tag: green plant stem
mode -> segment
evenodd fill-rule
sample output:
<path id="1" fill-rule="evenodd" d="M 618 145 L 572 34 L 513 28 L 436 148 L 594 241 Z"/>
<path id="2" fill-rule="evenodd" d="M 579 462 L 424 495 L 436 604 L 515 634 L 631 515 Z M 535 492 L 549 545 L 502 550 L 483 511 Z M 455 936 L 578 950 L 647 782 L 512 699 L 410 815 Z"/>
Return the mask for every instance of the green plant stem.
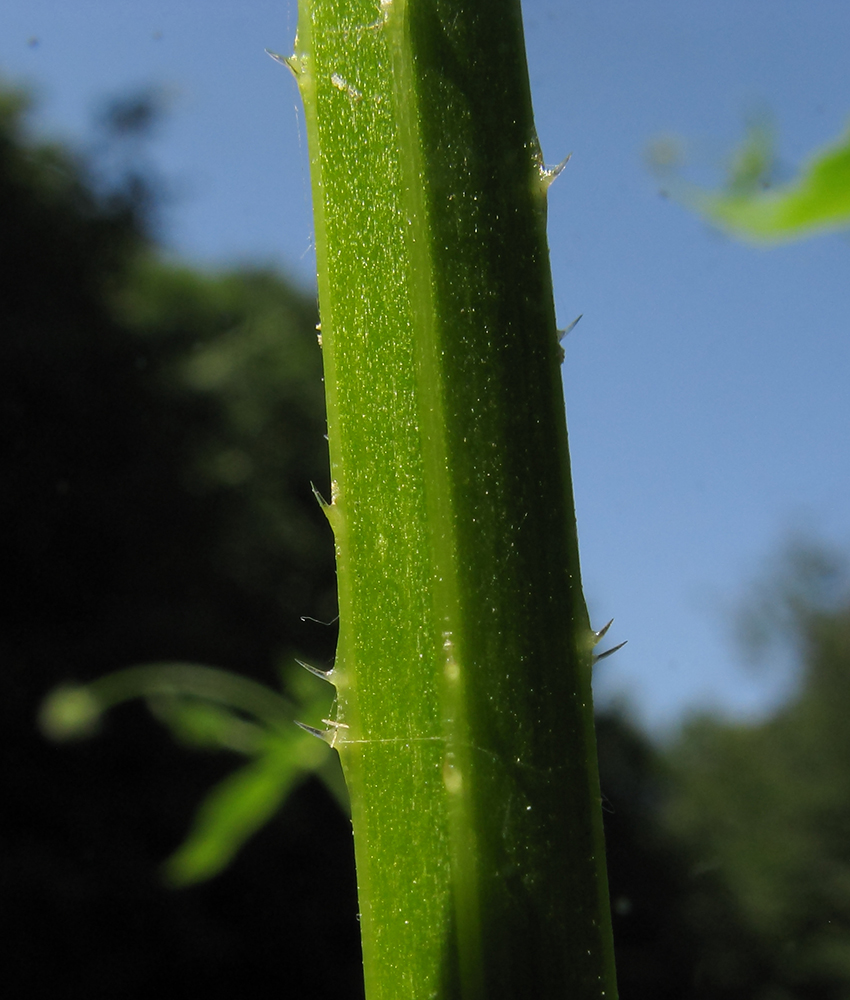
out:
<path id="1" fill-rule="evenodd" d="M 292 66 L 304 99 L 311 163 L 332 480 L 328 517 L 334 530 L 339 580 L 340 636 L 334 675 L 338 704 L 328 737 L 340 753 L 351 797 L 368 1000 L 615 997 L 590 679 L 593 640 L 581 590 L 556 330 L 545 230 L 546 191 L 553 174 L 544 170 L 533 124 L 518 0 L 302 0 Z"/>

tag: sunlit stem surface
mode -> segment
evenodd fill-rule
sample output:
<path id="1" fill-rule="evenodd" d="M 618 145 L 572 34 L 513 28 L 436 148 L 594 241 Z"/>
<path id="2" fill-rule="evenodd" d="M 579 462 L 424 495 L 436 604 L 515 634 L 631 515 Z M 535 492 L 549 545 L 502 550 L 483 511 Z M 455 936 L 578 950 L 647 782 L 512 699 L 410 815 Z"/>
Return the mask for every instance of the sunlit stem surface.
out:
<path id="1" fill-rule="evenodd" d="M 581 591 L 556 328 L 545 232 L 546 191 L 555 173 L 544 168 L 533 125 L 518 0 L 302 0 L 292 67 L 304 99 L 310 152 L 332 479 L 328 514 L 336 541 L 341 635 L 333 677 L 338 696 L 327 736 L 340 753 L 351 796 L 368 1000 L 423 998 L 594 998 L 615 996 L 590 685 L 592 636 Z"/>

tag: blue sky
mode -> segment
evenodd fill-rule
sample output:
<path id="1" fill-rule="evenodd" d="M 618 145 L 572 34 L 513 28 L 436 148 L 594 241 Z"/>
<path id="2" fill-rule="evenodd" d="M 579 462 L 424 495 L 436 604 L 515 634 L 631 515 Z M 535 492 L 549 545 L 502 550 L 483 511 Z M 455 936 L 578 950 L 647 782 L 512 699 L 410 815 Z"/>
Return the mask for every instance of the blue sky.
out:
<path id="1" fill-rule="evenodd" d="M 850 122 L 850 75 L 847 71 L 850 5 L 843 0 L 716 0 L 710 4 L 679 0 L 528 0 L 523 5 L 537 123 L 547 163 L 574 156 L 550 193 L 550 240 L 557 309 L 562 326 L 583 312 L 583 320 L 566 342 L 564 374 L 586 592 L 596 624 L 615 616 L 611 639 L 630 643 L 598 669 L 597 700 L 625 699 L 640 720 L 661 733 L 691 710 L 715 707 L 742 716 L 764 711 L 788 690 L 788 666 L 777 661 L 753 672 L 734 643 L 730 616 L 769 557 L 793 532 L 850 550 L 850 462 L 848 458 L 850 343 L 850 237 L 841 234 L 766 252 L 735 245 L 662 196 L 643 158 L 648 143 L 664 134 L 686 139 L 690 163 L 702 179 L 717 179 L 749 116 L 769 109 L 778 129 L 781 166 L 790 173 L 811 150 L 832 140 Z M 202 265 L 273 264 L 310 288 L 315 280 L 306 149 L 295 83 L 262 50 L 290 51 L 296 23 L 295 0 L 181 0 L 180 4 L 160 0 L 6 0 L 0 11 L 0 76 L 31 88 L 39 101 L 32 130 L 85 147 L 92 139 L 92 118 L 105 99 L 156 86 L 166 94 L 171 112 L 147 151 L 149 162 L 170 186 L 161 235 L 169 250 Z"/>

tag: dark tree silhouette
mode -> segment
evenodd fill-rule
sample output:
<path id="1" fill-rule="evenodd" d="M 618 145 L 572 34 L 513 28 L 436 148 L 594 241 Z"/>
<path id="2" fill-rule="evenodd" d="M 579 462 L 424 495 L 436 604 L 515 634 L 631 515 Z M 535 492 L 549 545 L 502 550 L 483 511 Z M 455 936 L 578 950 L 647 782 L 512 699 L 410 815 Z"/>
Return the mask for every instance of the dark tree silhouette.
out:
<path id="1" fill-rule="evenodd" d="M 688 890 L 687 917 L 700 939 L 702 958 L 696 974 L 701 990 L 692 995 L 724 998 L 798 998 L 808 1000 L 840 1000 L 850 992 L 850 726 L 850 615 L 845 578 L 838 560 L 821 552 L 795 546 L 788 564 L 777 570 L 746 617 L 752 633 L 769 641 L 768 652 L 792 646 L 799 658 L 797 693 L 768 720 L 753 724 L 727 723 L 710 718 L 695 719 L 666 754 L 674 790 L 668 805 L 666 827 L 690 856 L 693 876 Z"/>
<path id="2" fill-rule="evenodd" d="M 0 438 L 3 459 L 0 636 L 5 795 L 2 819 L 5 950 L 12 988 L 63 996 L 262 995 L 272 967 L 299 994 L 314 989 L 357 996 L 360 974 L 350 830 L 337 808 L 318 784 L 306 785 L 224 876 L 207 885 L 176 893 L 161 886 L 157 866 L 183 838 L 198 800 L 234 762 L 179 749 L 141 708 L 113 712 L 101 739 L 73 746 L 50 746 L 34 728 L 38 702 L 56 682 L 91 678 L 136 662 L 178 658 L 236 669 L 276 687 L 278 667 L 296 653 L 323 661 L 333 655 L 334 630 L 301 618 L 333 619 L 335 611 L 331 537 L 309 486 L 327 479 L 321 378 L 314 299 L 267 272 L 205 275 L 161 263 L 147 233 L 154 191 L 141 174 L 112 174 L 59 148 L 27 142 L 21 124 L 24 101 L 6 94 L 0 105 Z M 122 133 L 149 118 L 122 112 Z M 333 963 L 326 962 L 325 935 L 336 939 Z"/>

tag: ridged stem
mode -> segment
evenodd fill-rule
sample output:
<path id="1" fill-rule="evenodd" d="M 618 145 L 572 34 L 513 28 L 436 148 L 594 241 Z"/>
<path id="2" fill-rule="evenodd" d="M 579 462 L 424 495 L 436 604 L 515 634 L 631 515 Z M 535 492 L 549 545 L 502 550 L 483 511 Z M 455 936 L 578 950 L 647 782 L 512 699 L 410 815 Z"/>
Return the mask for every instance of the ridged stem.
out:
<path id="1" fill-rule="evenodd" d="M 518 0 L 302 0 L 292 67 L 304 99 L 311 164 L 333 495 L 326 511 L 334 531 L 339 583 L 340 636 L 334 675 L 338 699 L 328 738 L 340 752 L 352 801 L 367 997 L 372 1000 L 616 997 L 589 675 L 593 640 L 582 595 L 545 221 L 546 192 L 553 173 L 544 169 L 533 125 Z"/>

